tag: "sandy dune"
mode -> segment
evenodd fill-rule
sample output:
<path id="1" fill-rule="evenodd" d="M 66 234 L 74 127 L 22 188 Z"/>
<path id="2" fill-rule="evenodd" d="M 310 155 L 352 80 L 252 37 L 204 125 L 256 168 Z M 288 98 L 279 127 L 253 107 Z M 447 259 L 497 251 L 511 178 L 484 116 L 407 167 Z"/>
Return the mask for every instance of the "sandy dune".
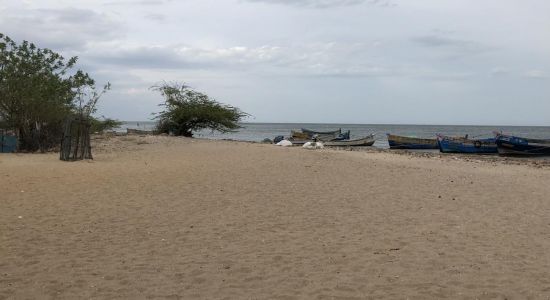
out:
<path id="1" fill-rule="evenodd" d="M 450 157 L 430 158 L 384 153 L 292 149 L 258 144 L 156 137 L 124 137 L 96 141 L 95 161 L 69 163 L 58 161 L 57 154 L 33 155 L 0 155 L 0 299 L 151 298 L 186 299 L 473 299 L 548 299 L 550 295 L 550 168 L 503 164 L 498 162 L 457 160 Z"/>

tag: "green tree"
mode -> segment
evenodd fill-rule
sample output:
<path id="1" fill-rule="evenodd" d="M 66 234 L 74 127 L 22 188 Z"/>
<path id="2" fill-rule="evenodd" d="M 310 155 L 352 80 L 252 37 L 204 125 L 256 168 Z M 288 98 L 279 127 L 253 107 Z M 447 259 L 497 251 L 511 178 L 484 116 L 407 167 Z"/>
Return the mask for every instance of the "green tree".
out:
<path id="1" fill-rule="evenodd" d="M 0 33 L 0 126 L 5 129 L 16 130 L 20 142 L 19 149 L 33 151 L 39 150 L 45 151 L 58 145 L 62 132 L 64 121 L 72 115 L 90 116 L 94 112 L 98 99 L 111 85 L 106 86 L 101 94 L 96 92 L 94 80 L 86 73 L 79 71 L 68 73 L 74 68 L 78 58 L 73 56 L 67 60 L 59 54 L 49 49 L 42 49 L 31 43 L 24 41 L 20 44 L 15 43 L 12 39 Z"/>
<path id="2" fill-rule="evenodd" d="M 183 84 L 174 83 L 170 84 L 166 83 L 160 86 L 153 87 L 153 89 L 159 91 L 164 98 L 164 103 L 160 105 L 166 108 L 154 118 L 158 120 L 157 127 L 157 131 L 164 133 L 171 133 L 175 135 L 182 136 L 192 137 L 195 130 L 208 129 L 224 133 L 231 132 L 241 127 L 237 123 L 249 115 L 235 107 L 220 103 L 205 94 L 196 91 Z"/>

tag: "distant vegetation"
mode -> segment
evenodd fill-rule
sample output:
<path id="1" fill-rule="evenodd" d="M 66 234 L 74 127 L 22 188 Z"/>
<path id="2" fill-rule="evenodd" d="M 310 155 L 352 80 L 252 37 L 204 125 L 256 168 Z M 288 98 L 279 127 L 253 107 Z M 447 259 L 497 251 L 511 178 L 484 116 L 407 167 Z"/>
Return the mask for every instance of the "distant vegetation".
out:
<path id="1" fill-rule="evenodd" d="M 106 118 L 101 119 L 97 118 L 91 118 L 91 130 L 89 130 L 93 133 L 98 132 L 103 132 L 111 130 L 115 128 L 117 128 L 124 124 L 123 123 L 123 122 L 114 119 Z"/>
<path id="2" fill-rule="evenodd" d="M 25 41 L 19 44 L 8 37 L 0 33 L 0 129 L 15 133 L 19 139 L 19 150 L 28 151 L 45 151 L 59 147 L 68 120 L 83 120 L 88 125 L 86 132 L 100 132 L 120 126 L 121 122 L 107 118 L 99 119 L 93 116 L 96 112 L 99 98 L 111 88 L 109 83 L 98 91 L 95 81 L 86 73 L 75 68 L 78 58 L 72 57 L 68 59 L 49 49 L 38 48 L 35 44 Z M 220 103 L 205 94 L 196 91 L 183 84 L 165 84 L 153 88 L 161 93 L 164 98 L 164 110 L 156 115 L 158 132 L 190 137 L 198 130 L 207 129 L 224 133 L 233 131 L 241 127 L 237 124 L 248 114 L 235 107 Z"/>
<path id="3" fill-rule="evenodd" d="M 203 129 L 208 129 L 224 133 L 233 131 L 239 128 L 238 122 L 248 114 L 235 107 L 220 103 L 205 94 L 196 91 L 183 84 L 174 83 L 170 84 L 167 83 L 153 88 L 161 93 L 166 101 L 160 105 L 166 108 L 155 117 L 158 121 L 157 126 L 157 131 L 161 133 L 169 133 L 180 136 L 193 137 L 193 132 Z"/>
<path id="4" fill-rule="evenodd" d="M 99 120 L 92 117 L 99 99 L 111 87 L 108 83 L 99 93 L 96 88 L 95 82 L 88 74 L 80 70 L 73 71 L 77 61 L 77 56 L 66 59 L 52 50 L 39 48 L 32 43 L 26 41 L 18 44 L 8 37 L 0 33 L 0 129 L 15 131 L 19 138 L 19 149 L 30 151 L 44 151 L 58 146 L 62 135 L 64 122 L 71 117 L 83 117 L 92 119 L 92 129 L 105 130 L 118 125 L 117 121 L 110 119 Z"/>

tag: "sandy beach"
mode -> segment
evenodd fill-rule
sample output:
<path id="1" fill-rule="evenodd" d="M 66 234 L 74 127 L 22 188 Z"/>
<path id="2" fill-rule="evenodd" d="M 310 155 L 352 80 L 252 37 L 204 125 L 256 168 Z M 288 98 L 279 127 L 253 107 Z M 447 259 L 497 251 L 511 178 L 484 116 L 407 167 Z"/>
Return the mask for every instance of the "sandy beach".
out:
<path id="1" fill-rule="evenodd" d="M 0 299 L 74 299 L 78 298 L 125 299 L 159 298 L 171 299 L 550 299 L 550 167 L 486 159 L 465 159 L 454 156 L 419 156 L 371 151 L 308 150 L 242 142 L 197 140 L 184 138 L 127 136 L 95 140 L 94 161 L 60 162 L 57 154 L 0 154 Z"/>

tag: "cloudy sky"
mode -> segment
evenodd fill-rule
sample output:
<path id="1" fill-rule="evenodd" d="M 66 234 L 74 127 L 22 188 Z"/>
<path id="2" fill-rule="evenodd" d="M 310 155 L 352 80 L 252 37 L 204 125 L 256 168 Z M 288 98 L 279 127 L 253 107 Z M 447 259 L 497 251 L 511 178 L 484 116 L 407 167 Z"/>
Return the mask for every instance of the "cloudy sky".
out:
<path id="1" fill-rule="evenodd" d="M 550 125 L 550 1 L 544 0 L 198 0 L 35 0 L 0 0 L 0 31 L 18 41 L 28 40 L 70 56 L 79 56 L 79 66 L 90 73 L 100 84 L 110 81 L 114 88 L 102 100 L 101 114 L 124 120 L 147 120 L 163 99 L 148 87 L 163 81 L 184 82 L 222 102 L 237 106 L 254 116 L 248 121 L 267 122 L 379 123 L 418 124 Z"/>

